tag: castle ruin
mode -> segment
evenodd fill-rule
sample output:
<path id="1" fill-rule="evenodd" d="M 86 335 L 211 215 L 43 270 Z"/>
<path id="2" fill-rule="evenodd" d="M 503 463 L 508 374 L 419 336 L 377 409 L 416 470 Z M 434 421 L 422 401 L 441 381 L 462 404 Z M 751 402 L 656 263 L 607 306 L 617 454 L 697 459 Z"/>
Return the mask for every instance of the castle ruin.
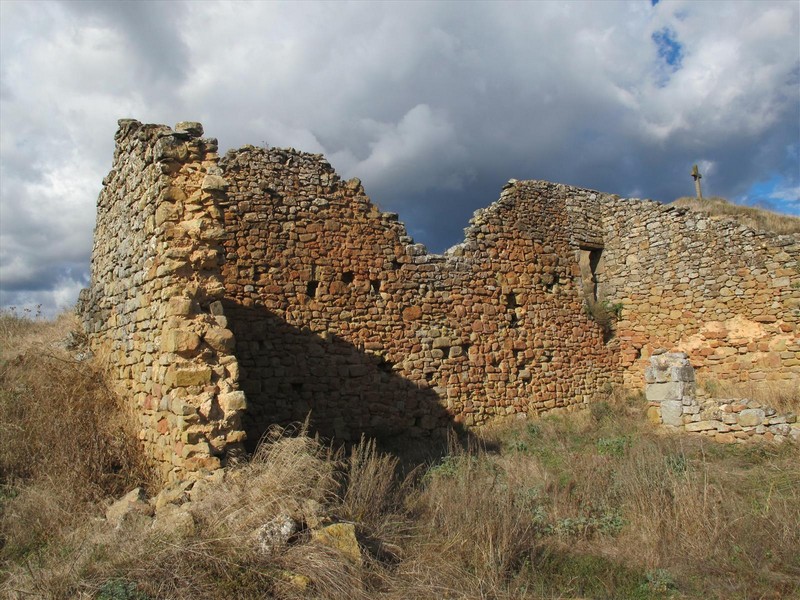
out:
<path id="1" fill-rule="evenodd" d="M 396 214 L 382 212 L 368 199 L 358 179 L 341 180 L 321 155 L 248 146 L 218 157 L 216 140 L 204 137 L 201 124 L 188 122 L 170 127 L 120 120 L 113 165 L 98 200 L 90 287 L 82 292 L 78 308 L 95 352 L 107 356 L 115 383 L 137 415 L 145 452 L 159 465 L 164 481 L 195 477 L 255 444 L 269 425 L 310 418 L 315 431 L 344 440 L 383 435 L 430 436 L 454 426 L 478 426 L 493 420 L 582 407 L 616 384 L 641 389 L 650 357 L 658 347 L 686 352 L 699 375 L 720 379 L 800 382 L 800 239 L 751 230 L 734 222 L 660 204 L 540 181 L 509 181 L 494 204 L 474 214 L 462 243 L 439 256 L 410 239 Z M 596 317 L 621 307 L 612 324 Z"/>

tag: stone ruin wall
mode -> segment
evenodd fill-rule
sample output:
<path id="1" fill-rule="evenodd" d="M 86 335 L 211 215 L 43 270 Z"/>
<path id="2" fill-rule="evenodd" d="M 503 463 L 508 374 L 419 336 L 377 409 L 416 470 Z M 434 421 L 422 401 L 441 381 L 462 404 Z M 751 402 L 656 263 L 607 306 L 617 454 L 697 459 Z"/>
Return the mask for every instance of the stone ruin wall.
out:
<path id="1" fill-rule="evenodd" d="M 338 438 L 353 439 L 363 432 L 374 435 L 402 432 L 417 437 L 455 424 L 478 425 L 496 417 L 533 414 L 558 407 L 571 408 L 588 402 L 609 384 L 615 382 L 615 352 L 603 341 L 603 330 L 584 313 L 572 224 L 565 208 L 567 187 L 554 184 L 520 182 L 507 185 L 499 201 L 473 218 L 463 243 L 444 256 L 428 254 L 422 245 L 413 243 L 395 214 L 381 212 L 369 201 L 358 180 L 342 181 L 322 157 L 284 150 L 249 147 L 227 155 L 221 164 L 230 188 L 224 203 L 226 308 L 236 334 L 243 388 L 248 396 L 248 434 L 252 440 L 270 423 L 303 419 L 310 410 L 315 427 Z M 588 191 L 570 190 L 576 203 Z"/>
<path id="2" fill-rule="evenodd" d="M 201 138 L 202 128 L 195 124 L 178 125 L 175 132 L 167 127 L 123 120 L 117 133 L 114 161 L 98 200 L 91 269 L 91 286 L 80 294 L 79 309 L 94 351 L 106 361 L 112 381 L 139 420 L 139 435 L 147 455 L 153 459 L 165 481 L 181 479 L 201 471 L 219 468 L 221 454 L 241 446 L 244 436 L 239 423 L 245 399 L 238 389 L 238 365 L 233 350 L 233 336 L 218 313 L 224 290 L 220 270 L 221 258 L 222 216 L 216 207 L 222 181 L 217 163 L 215 140 Z"/>
<path id="3" fill-rule="evenodd" d="M 321 156 L 287 150 L 246 147 L 218 159 L 216 139 L 203 138 L 200 124 L 186 123 L 170 128 L 121 120 L 114 163 L 98 202 L 91 287 L 82 294 L 80 308 L 94 348 L 107 354 L 113 377 L 139 419 L 145 451 L 160 465 L 165 480 L 185 478 L 219 466 L 247 440 L 252 445 L 270 424 L 303 419 L 310 413 L 315 429 L 344 440 L 367 434 L 430 435 L 451 426 L 482 424 L 492 419 L 579 407 L 612 385 L 624 383 L 641 390 L 647 358 L 658 347 L 688 351 L 695 368 L 721 378 L 800 381 L 798 238 L 757 233 L 735 224 L 668 207 L 540 181 L 509 182 L 497 202 L 475 214 L 461 243 L 443 255 L 430 254 L 410 238 L 396 216 L 376 209 L 357 180 L 342 181 Z M 612 336 L 586 314 L 587 303 L 622 303 L 622 316 Z"/>
<path id="4" fill-rule="evenodd" d="M 687 353 L 701 380 L 779 384 L 797 387 L 800 377 L 800 238 L 753 231 L 731 219 L 710 217 L 698 212 L 647 201 L 613 198 L 603 203 L 604 248 L 598 269 L 598 294 L 623 306 L 622 319 L 615 325 L 626 386 L 640 387 L 649 358 L 658 347 Z"/>

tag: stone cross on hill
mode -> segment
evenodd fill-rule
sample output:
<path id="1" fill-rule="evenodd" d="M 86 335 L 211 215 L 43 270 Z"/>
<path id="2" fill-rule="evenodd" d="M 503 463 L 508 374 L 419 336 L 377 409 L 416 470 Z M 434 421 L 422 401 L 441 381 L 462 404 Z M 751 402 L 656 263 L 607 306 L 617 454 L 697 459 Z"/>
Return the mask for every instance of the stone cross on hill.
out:
<path id="1" fill-rule="evenodd" d="M 695 164 L 692 169 L 691 175 L 695 181 L 695 185 L 696 195 L 698 200 L 702 200 L 702 193 L 700 180 L 703 176 L 700 174 L 698 166 Z"/>

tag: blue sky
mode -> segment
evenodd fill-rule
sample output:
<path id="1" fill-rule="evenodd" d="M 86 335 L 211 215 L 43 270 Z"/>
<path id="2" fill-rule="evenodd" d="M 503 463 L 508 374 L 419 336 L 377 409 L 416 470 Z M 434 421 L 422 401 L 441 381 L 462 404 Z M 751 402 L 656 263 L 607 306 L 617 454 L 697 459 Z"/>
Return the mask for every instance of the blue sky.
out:
<path id="1" fill-rule="evenodd" d="M 182 120 L 199 120 L 225 151 L 251 142 L 324 153 L 342 177 L 361 177 L 368 194 L 382 209 L 398 212 L 413 236 L 436 252 L 459 242 L 472 212 L 495 201 L 506 179 L 542 179 L 666 202 L 693 193 L 692 164 L 701 166 L 704 193 L 797 215 L 800 205 L 800 2 L 788 1 L 452 2 L 103 2 L 20 2 L 0 1 L 0 306 L 42 304 L 47 312 L 72 304 L 88 279 L 96 197 L 111 163 L 116 120 L 125 117 L 171 125 Z"/>

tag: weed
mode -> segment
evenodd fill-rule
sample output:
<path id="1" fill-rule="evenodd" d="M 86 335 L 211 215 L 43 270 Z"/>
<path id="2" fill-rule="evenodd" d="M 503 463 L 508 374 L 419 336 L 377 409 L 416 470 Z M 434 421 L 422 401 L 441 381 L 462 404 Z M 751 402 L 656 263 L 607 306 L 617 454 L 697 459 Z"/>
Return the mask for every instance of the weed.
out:
<path id="1" fill-rule="evenodd" d="M 121 579 L 114 579 L 106 582 L 100 589 L 95 600 L 150 600 L 151 597 L 139 591 L 135 583 Z"/>
<path id="2" fill-rule="evenodd" d="M 601 455 L 608 455 L 616 457 L 620 457 L 624 455 L 626 451 L 630 446 L 632 442 L 631 438 L 628 436 L 616 436 L 618 437 L 606 438 L 599 438 L 596 443 L 598 452 Z"/>

